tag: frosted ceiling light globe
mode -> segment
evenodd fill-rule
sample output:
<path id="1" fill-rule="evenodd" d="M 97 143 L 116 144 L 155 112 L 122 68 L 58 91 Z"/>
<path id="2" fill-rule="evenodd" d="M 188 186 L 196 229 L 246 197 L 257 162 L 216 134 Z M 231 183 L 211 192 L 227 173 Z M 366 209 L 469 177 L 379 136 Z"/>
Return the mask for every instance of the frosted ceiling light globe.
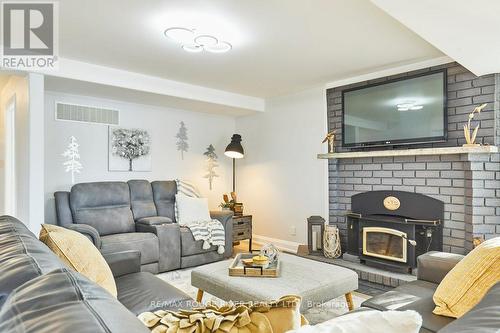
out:
<path id="1" fill-rule="evenodd" d="M 212 46 L 217 44 L 218 43 L 218 39 L 210 35 L 199 35 L 201 36 L 198 36 L 194 39 L 195 43 L 196 43 L 203 46 Z"/>
<path id="2" fill-rule="evenodd" d="M 229 51 L 232 49 L 232 45 L 226 42 L 220 41 L 217 44 L 209 46 L 210 45 L 204 46 L 204 48 L 205 50 L 212 53 L 224 53 Z"/>
<path id="3" fill-rule="evenodd" d="M 179 43 L 186 44 L 192 44 L 194 40 L 194 32 L 190 29 L 178 27 L 173 27 L 165 30 L 164 35 L 165 33 L 165 36 Z"/>
<path id="4" fill-rule="evenodd" d="M 186 51 L 187 52 L 194 53 L 198 53 L 203 51 L 203 47 L 201 45 L 193 44 L 184 44 L 186 45 L 182 45 L 182 49 Z"/>

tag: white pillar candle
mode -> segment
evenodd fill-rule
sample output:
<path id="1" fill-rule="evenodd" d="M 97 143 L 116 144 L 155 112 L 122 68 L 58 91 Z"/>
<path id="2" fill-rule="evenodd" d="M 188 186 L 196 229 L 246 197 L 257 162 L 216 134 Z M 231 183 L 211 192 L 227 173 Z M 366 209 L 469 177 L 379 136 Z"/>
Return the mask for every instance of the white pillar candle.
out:
<path id="1" fill-rule="evenodd" d="M 317 251 L 317 233 L 318 232 L 314 231 L 312 233 L 312 249 L 313 251 Z"/>

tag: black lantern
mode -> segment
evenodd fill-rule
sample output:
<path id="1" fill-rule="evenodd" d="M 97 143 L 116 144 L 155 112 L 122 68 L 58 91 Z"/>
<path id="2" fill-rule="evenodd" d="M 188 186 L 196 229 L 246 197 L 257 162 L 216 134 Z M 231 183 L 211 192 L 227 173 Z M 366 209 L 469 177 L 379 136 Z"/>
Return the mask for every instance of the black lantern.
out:
<path id="1" fill-rule="evenodd" d="M 307 219 L 308 227 L 308 246 L 309 254 L 323 254 L 323 239 L 325 224 L 325 220 L 320 216 L 312 216 Z"/>

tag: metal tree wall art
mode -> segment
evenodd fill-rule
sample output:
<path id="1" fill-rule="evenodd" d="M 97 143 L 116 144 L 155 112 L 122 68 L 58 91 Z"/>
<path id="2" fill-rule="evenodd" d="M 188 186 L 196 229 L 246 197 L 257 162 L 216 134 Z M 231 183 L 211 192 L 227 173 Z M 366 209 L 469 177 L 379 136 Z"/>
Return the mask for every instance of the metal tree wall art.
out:
<path id="1" fill-rule="evenodd" d="M 464 125 L 464 134 L 466 142 L 467 143 L 462 146 L 467 146 L 471 147 L 474 146 L 478 146 L 481 144 L 476 144 L 475 142 L 479 128 L 479 124 L 477 124 L 471 134 L 471 121 L 473 120 L 476 113 L 478 114 L 487 106 L 487 102 L 475 108 L 468 116 L 468 121 L 466 125 Z"/>
<path id="2" fill-rule="evenodd" d="M 119 128 L 111 130 L 110 145 L 111 152 L 110 161 L 110 171 L 149 171 L 151 167 L 150 148 L 150 135 L 146 130 L 136 129 L 128 129 Z M 138 161 L 142 159 L 142 163 L 139 165 L 134 164 L 134 161 Z M 112 161 L 112 156 L 116 157 L 122 161 Z M 123 163 L 124 160 L 129 163 Z"/>
<path id="3" fill-rule="evenodd" d="M 206 152 L 203 154 L 206 156 L 206 160 L 207 166 L 206 165 L 207 173 L 207 174 L 203 177 L 208 179 L 209 183 L 209 189 L 212 190 L 212 183 L 214 178 L 220 176 L 216 173 L 215 168 L 218 167 L 217 161 L 218 157 L 215 152 L 215 149 L 211 143 L 207 148 Z"/>
<path id="4" fill-rule="evenodd" d="M 69 143 L 66 151 L 61 156 L 68 158 L 63 164 L 64 168 L 65 166 L 65 171 L 71 173 L 71 180 L 73 185 L 75 182 L 75 173 L 80 173 L 80 170 L 84 168 L 80 162 L 79 163 L 80 158 L 79 149 L 79 143 L 78 145 L 77 140 L 73 135 L 69 139 Z"/>
<path id="5" fill-rule="evenodd" d="M 184 152 L 187 152 L 189 148 L 188 142 L 187 129 L 183 121 L 180 122 L 180 127 L 178 132 L 176 135 L 177 140 L 178 138 L 177 145 L 177 150 L 181 152 L 181 157 L 183 161 L 184 157 Z"/>

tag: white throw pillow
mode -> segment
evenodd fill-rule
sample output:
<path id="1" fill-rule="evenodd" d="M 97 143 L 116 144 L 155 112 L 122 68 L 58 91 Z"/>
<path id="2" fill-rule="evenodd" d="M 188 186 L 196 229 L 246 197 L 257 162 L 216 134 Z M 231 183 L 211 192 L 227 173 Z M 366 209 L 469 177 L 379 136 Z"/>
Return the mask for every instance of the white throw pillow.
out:
<path id="1" fill-rule="evenodd" d="M 418 333 L 422 324 L 422 318 L 417 312 L 412 310 L 402 311 L 385 311 L 367 310 L 344 315 L 314 326 L 306 325 L 297 330 L 290 331 L 286 333 L 353 333 L 357 332 L 368 333 Z"/>
<path id="2" fill-rule="evenodd" d="M 175 195 L 178 211 L 178 218 L 177 222 L 183 226 L 187 226 L 197 222 L 204 221 L 211 221 L 208 205 L 208 200 L 205 198 L 195 198 L 180 194 Z"/>

